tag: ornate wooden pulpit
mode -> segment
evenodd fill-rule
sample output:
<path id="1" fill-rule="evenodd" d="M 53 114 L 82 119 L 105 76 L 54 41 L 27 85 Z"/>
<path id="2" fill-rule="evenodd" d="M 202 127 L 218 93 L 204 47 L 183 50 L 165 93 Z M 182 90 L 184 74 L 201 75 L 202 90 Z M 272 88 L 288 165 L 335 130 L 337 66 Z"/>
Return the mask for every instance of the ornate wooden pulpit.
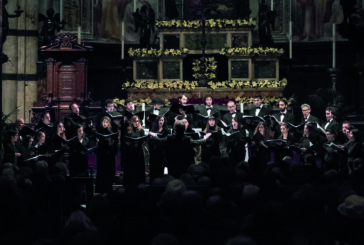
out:
<path id="1" fill-rule="evenodd" d="M 41 52 L 46 56 L 47 74 L 45 86 L 46 94 L 49 94 L 52 98 L 51 106 L 56 120 L 63 120 L 64 116 L 69 113 L 69 105 L 73 102 L 80 104 L 87 99 L 87 68 L 88 58 L 94 47 L 85 46 L 78 43 L 78 38 L 75 34 L 64 32 L 62 32 L 57 34 L 55 43 L 41 47 Z"/>

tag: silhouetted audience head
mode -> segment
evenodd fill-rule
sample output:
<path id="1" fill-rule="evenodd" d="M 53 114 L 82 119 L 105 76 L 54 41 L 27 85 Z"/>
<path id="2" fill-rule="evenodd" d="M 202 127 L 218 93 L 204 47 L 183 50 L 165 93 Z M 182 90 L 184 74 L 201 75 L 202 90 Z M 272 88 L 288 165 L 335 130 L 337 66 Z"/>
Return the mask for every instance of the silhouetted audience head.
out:
<path id="1" fill-rule="evenodd" d="M 187 191 L 183 192 L 179 198 L 178 206 L 180 211 L 181 218 L 185 220 L 186 220 L 187 217 L 191 222 L 192 220 L 188 218 L 191 218 L 194 220 L 197 219 L 202 215 L 203 199 L 201 195 L 198 191 L 192 190 L 185 190 Z"/>
<path id="2" fill-rule="evenodd" d="M 175 179 L 171 181 L 167 184 L 167 185 L 164 192 L 162 193 L 159 205 L 163 211 L 163 212 L 172 213 L 170 214 L 175 213 L 176 208 L 178 208 L 178 201 L 180 197 L 187 189 L 185 183 L 179 179 Z"/>
<path id="3" fill-rule="evenodd" d="M 242 200 L 251 200 L 256 199 L 260 190 L 260 188 L 256 185 L 252 184 L 248 184 L 244 186 L 242 190 Z"/>
<path id="4" fill-rule="evenodd" d="M 162 177 L 158 177 L 153 180 L 152 181 L 151 185 L 156 186 L 165 186 L 171 181 L 175 179 L 173 176 L 169 175 L 165 175 Z"/>
<path id="5" fill-rule="evenodd" d="M 5 163 L 3 166 L 2 170 L 1 171 L 1 175 L 6 177 L 15 176 L 15 171 L 12 164 L 10 163 Z"/>
<path id="6" fill-rule="evenodd" d="M 44 160 L 40 160 L 35 163 L 35 173 L 38 174 L 47 174 L 48 172 L 48 163 Z"/>
<path id="7" fill-rule="evenodd" d="M 88 216 L 82 211 L 74 211 L 70 216 L 63 230 L 61 237 L 61 244 L 70 244 L 73 240 L 75 237 L 77 240 L 77 235 L 84 233 L 95 234 L 98 232 L 96 228 Z"/>
<path id="8" fill-rule="evenodd" d="M 196 181 L 199 177 L 208 175 L 208 166 L 206 164 L 200 163 L 202 164 L 191 164 L 188 169 L 187 172 L 191 174 L 192 178 L 193 177 Z"/>
<path id="9" fill-rule="evenodd" d="M 11 167 L 6 167 L 2 169 L 1 173 L 1 177 L 3 182 L 0 184 L 7 185 L 9 187 L 13 188 L 12 189 L 17 187 L 17 181 L 15 177 L 15 173 L 13 168 Z"/>
<path id="10" fill-rule="evenodd" d="M 101 238 L 99 234 L 91 231 L 84 231 L 86 232 L 81 232 L 75 235 L 74 236 L 70 242 L 69 245 L 101 245 L 105 244 L 105 241 Z"/>
<path id="11" fill-rule="evenodd" d="M 58 162 L 50 169 L 52 170 L 51 174 L 57 174 L 65 176 L 67 175 L 67 167 L 65 163 L 63 162 Z"/>
<path id="12" fill-rule="evenodd" d="M 195 180 L 191 174 L 187 172 L 184 173 L 183 172 L 179 178 L 181 180 L 185 183 L 186 187 L 187 186 L 195 185 L 196 184 Z"/>
<path id="13" fill-rule="evenodd" d="M 257 245 L 259 244 L 255 242 L 255 240 L 248 236 L 244 235 L 238 235 L 233 238 L 232 238 L 227 241 L 226 241 L 225 245 Z"/>
<path id="14" fill-rule="evenodd" d="M 87 215 L 91 220 L 93 224 L 97 227 L 102 224 L 107 222 L 104 221 L 110 220 L 112 217 L 112 210 L 110 206 L 109 201 L 106 196 L 107 195 L 97 195 L 90 200 L 88 207 Z"/>
<path id="15" fill-rule="evenodd" d="M 240 161 L 235 167 L 235 173 L 236 181 L 239 183 L 243 182 L 248 178 L 249 166 L 248 162 L 244 161 Z"/>
<path id="16" fill-rule="evenodd" d="M 364 217 L 364 197 L 356 194 L 353 194 L 346 197 L 343 203 L 341 203 L 338 207 L 338 211 L 344 216 L 356 219 L 363 219 Z"/>
<path id="17" fill-rule="evenodd" d="M 210 172 L 210 176 L 214 183 L 215 184 L 219 186 L 226 186 L 233 182 L 234 178 L 234 169 L 228 158 L 214 156 L 210 158 L 209 162 Z"/>
<path id="18" fill-rule="evenodd" d="M 182 245 L 181 241 L 178 240 L 174 235 L 167 233 L 161 233 L 157 235 L 153 238 L 151 245 Z"/>
<path id="19" fill-rule="evenodd" d="M 333 184 L 335 183 L 337 179 L 338 173 L 335 169 L 330 169 L 326 171 L 323 174 L 325 183 L 328 184 Z"/>
<path id="20" fill-rule="evenodd" d="M 215 195 L 214 196 L 210 196 L 206 201 L 205 208 L 206 215 L 213 216 L 222 216 L 226 214 L 228 207 L 227 203 L 221 196 Z"/>
<path id="21" fill-rule="evenodd" d="M 293 165 L 293 160 L 290 156 L 287 156 L 283 157 L 282 161 L 286 163 L 290 166 Z"/>
<path id="22" fill-rule="evenodd" d="M 107 197 L 109 201 L 110 207 L 112 214 L 118 217 L 120 217 L 123 215 L 123 211 L 127 208 L 127 201 L 128 197 L 126 191 L 127 190 L 123 187 L 118 187 L 113 191 L 109 193 Z"/>
<path id="23" fill-rule="evenodd" d="M 199 186 L 205 186 L 210 187 L 212 185 L 212 181 L 210 177 L 206 176 L 201 176 L 197 179 L 196 184 Z"/>
<path id="24" fill-rule="evenodd" d="M 184 182 L 178 179 L 175 179 L 171 181 L 167 184 L 165 191 L 165 194 L 169 196 L 170 198 L 174 199 L 178 199 L 182 193 L 184 193 L 186 190 L 186 186 Z"/>

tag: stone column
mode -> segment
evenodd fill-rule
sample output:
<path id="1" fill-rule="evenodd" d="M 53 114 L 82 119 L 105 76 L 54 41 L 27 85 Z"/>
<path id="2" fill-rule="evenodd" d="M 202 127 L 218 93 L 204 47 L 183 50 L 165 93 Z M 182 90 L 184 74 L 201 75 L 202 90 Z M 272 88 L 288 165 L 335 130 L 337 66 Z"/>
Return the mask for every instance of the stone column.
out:
<path id="1" fill-rule="evenodd" d="M 360 107 L 364 107 L 364 91 L 363 93 L 364 89 L 364 74 L 363 69 L 358 69 L 358 73 L 359 81 L 358 80 L 359 88 L 359 99 Z"/>
<path id="2" fill-rule="evenodd" d="M 2 108 L 2 78 L 0 77 L 0 98 L 1 96 L 0 100 L 0 104 L 1 112 L 3 111 Z M 3 140 L 3 124 L 1 119 L 0 122 L 0 139 Z M 0 16 L 4 15 L 3 14 L 2 4 L 2 0 L 0 0 Z M 0 161 L 2 164 L 3 153 L 2 151 L 0 154 Z M 0 39 L 1 41 L 2 33 L 2 28 L 0 28 Z M 0 65 L 0 75 L 2 74 L 2 65 Z M 2 18 L 0 18 L 0 27 L 2 27 Z M 0 51 L 0 53 L 0 63 L 2 59 L 2 55 Z M 1 51 L 2 47 L 0 47 L 0 49 Z M 1 42 L 0 44 L 1 46 Z"/>
<path id="3" fill-rule="evenodd" d="M 37 72 L 38 50 L 38 0 L 19 0 L 17 1 L 10 1 L 6 7 L 9 14 L 14 14 L 14 11 L 19 9 L 24 11 L 19 18 L 9 18 L 9 34 L 4 45 L 4 53 L 8 55 L 9 59 L 2 67 L 2 77 L 3 81 L 2 90 L 2 108 L 5 115 L 14 112 L 10 118 L 13 122 L 17 118 L 24 118 L 26 123 L 30 123 L 32 106 L 37 97 Z"/>

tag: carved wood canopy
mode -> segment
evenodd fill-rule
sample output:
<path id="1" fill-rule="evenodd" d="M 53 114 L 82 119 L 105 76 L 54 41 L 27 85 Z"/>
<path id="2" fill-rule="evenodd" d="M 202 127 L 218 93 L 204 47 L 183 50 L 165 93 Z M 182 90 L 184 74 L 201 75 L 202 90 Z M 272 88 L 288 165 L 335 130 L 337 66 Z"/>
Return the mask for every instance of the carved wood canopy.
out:
<path id="1" fill-rule="evenodd" d="M 63 118 L 63 115 L 68 112 L 68 105 L 71 103 L 79 103 L 87 99 L 87 74 L 88 76 L 87 67 L 88 59 L 93 48 L 93 47 L 83 45 L 78 43 L 78 38 L 75 34 L 64 32 L 62 32 L 57 34 L 55 41 L 56 42 L 46 46 L 41 47 L 41 52 L 45 55 L 47 67 L 47 72 L 46 93 L 52 95 L 52 106 L 56 111 L 56 118 Z"/>
<path id="2" fill-rule="evenodd" d="M 51 43 L 51 44 L 46 46 L 42 46 L 41 49 L 42 52 L 53 51 L 72 51 L 85 52 L 92 51 L 93 47 L 89 46 L 85 46 L 81 44 L 78 43 L 78 36 L 72 33 L 66 32 L 61 32 L 57 34 L 55 39 L 55 43 Z"/>

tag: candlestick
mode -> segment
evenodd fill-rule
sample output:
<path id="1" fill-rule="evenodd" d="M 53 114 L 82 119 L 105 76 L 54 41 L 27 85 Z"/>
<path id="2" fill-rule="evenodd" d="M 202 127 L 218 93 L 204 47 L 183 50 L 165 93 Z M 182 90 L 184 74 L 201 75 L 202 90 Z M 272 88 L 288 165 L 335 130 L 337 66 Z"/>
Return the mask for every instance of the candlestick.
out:
<path id="1" fill-rule="evenodd" d="M 78 26 L 78 44 L 81 44 L 81 26 Z"/>
<path id="2" fill-rule="evenodd" d="M 289 58 L 292 59 L 292 21 L 290 21 L 289 24 Z"/>
<path id="3" fill-rule="evenodd" d="M 332 47 L 333 51 L 332 49 L 333 54 L 332 67 L 335 68 L 336 68 L 336 25 L 337 24 L 333 23 L 332 30 Z"/>
<path id="4" fill-rule="evenodd" d="M 125 44 L 124 39 L 125 30 L 124 27 L 124 21 L 122 21 L 121 24 L 121 59 L 124 59 L 124 42 Z"/>

